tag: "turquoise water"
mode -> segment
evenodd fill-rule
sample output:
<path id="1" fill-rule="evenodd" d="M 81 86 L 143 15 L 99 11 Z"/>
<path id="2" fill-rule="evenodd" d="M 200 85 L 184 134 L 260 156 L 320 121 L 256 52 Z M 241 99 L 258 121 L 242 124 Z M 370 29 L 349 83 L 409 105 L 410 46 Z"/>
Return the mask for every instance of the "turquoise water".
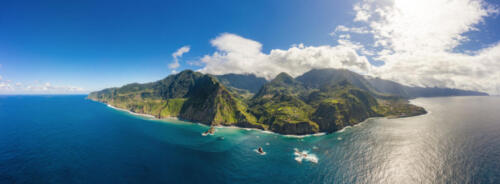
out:
<path id="1" fill-rule="evenodd" d="M 208 126 L 171 120 L 153 120 L 110 108 L 103 104 L 87 100 L 82 96 L 0 96 L 0 183 L 500 183 L 500 110 L 500 97 L 460 97 L 415 99 L 413 103 L 423 106 L 431 112 L 424 116 L 396 119 L 371 119 L 357 126 L 347 128 L 343 131 L 323 136 L 289 137 L 260 131 L 234 128 L 218 128 L 214 136 L 201 136 Z M 304 159 L 300 164 L 294 154 L 294 149 L 309 152 L 309 158 L 319 159 L 317 164 Z M 263 156 L 254 151 L 261 145 L 267 153 Z"/>

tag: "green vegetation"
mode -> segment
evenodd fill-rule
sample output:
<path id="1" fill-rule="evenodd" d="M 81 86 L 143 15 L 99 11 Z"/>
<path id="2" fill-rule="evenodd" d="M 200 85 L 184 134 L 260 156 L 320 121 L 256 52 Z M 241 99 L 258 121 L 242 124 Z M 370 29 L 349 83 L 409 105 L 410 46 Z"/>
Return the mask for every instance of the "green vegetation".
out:
<path id="1" fill-rule="evenodd" d="M 87 98 L 139 113 L 151 114 L 158 118 L 175 117 L 186 120 L 203 123 L 209 125 L 230 125 L 263 129 L 285 134 L 308 134 L 320 132 L 332 132 L 360 122 L 370 117 L 384 116 L 395 117 L 411 116 L 426 113 L 423 108 L 412 105 L 405 99 L 375 91 L 371 84 L 356 74 L 347 70 L 313 70 L 296 79 L 285 73 L 281 73 L 273 80 L 264 84 L 261 79 L 250 75 L 235 75 L 213 76 L 187 70 L 156 82 L 142 84 L 132 83 L 119 88 L 111 88 L 89 94 Z M 257 92 L 255 86 L 260 88 Z"/>

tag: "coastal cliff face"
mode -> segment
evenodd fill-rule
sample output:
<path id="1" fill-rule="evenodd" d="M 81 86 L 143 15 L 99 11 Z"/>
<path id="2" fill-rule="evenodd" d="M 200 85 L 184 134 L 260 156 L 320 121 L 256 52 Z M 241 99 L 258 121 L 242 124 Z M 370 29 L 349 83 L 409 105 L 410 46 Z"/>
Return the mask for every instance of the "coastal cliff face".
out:
<path id="1" fill-rule="evenodd" d="M 321 132 L 333 132 L 348 126 L 354 125 L 363 121 L 370 117 L 418 115 L 426 113 L 424 109 L 410 104 L 406 101 L 395 96 L 390 100 L 377 99 L 368 92 L 354 86 L 346 79 L 339 80 L 333 77 L 330 81 L 324 81 L 330 79 L 315 79 L 311 76 L 309 82 L 305 83 L 297 80 L 285 73 L 281 73 L 276 78 L 265 85 L 262 88 L 250 101 L 250 112 L 255 115 L 259 122 L 270 125 L 270 130 L 281 133 L 307 134 Z"/>
<path id="2" fill-rule="evenodd" d="M 185 71 L 175 75 L 170 76 L 160 81 L 146 84 L 133 84 L 127 85 L 121 88 L 111 88 L 89 94 L 88 98 L 138 113 L 151 114 L 158 118 L 175 117 L 185 120 L 211 125 L 241 125 L 247 127 L 251 127 L 265 129 L 265 125 L 257 123 L 254 116 L 247 112 L 247 106 L 240 99 L 235 98 L 215 77 L 191 71 Z"/>
<path id="3" fill-rule="evenodd" d="M 370 117 L 392 116 L 390 117 L 412 116 L 426 113 L 424 109 L 410 104 L 404 98 L 371 92 L 370 86 L 363 89 L 352 84 L 362 85 L 369 84 L 361 79 L 346 78 L 341 76 L 350 75 L 347 70 L 332 79 L 311 71 L 296 79 L 285 73 L 281 73 L 273 80 L 264 84 L 256 81 L 256 84 L 262 85 L 257 92 L 255 85 L 245 85 L 239 79 L 246 80 L 255 78 L 255 76 L 213 76 L 187 70 L 156 82 L 141 84 L 134 83 L 118 88 L 112 88 L 90 93 L 88 97 L 90 99 L 135 112 L 153 115 L 158 118 L 175 117 L 185 120 L 211 125 L 235 126 L 268 130 L 283 134 L 292 134 L 299 135 L 323 132 L 333 132 L 348 126 L 361 122 Z M 218 81 L 224 79 L 224 83 Z M 255 96 L 252 92 L 256 92 Z"/>

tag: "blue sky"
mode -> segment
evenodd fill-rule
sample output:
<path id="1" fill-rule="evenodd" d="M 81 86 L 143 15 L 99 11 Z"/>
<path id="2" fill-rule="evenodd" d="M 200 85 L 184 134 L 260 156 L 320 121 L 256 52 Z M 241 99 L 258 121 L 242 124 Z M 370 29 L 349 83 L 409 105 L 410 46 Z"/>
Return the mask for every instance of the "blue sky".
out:
<path id="1" fill-rule="evenodd" d="M 390 79 L 400 79 L 402 83 L 410 85 L 451 87 L 496 92 L 500 90 L 497 82 L 492 89 L 485 86 L 492 84 L 483 81 L 500 78 L 498 73 L 484 77 L 489 70 L 469 71 L 475 73 L 483 73 L 473 77 L 476 82 L 472 85 L 458 83 L 470 76 L 466 73 L 456 76 L 465 67 L 481 68 L 496 62 L 495 69 L 498 65 L 497 56 L 484 49 L 495 49 L 500 39 L 499 31 L 498 2 L 489 1 L 459 0 L 454 9 L 467 8 L 471 3 L 480 2 L 472 9 L 464 9 L 478 13 L 461 18 L 467 22 L 457 22 L 456 25 L 466 25 L 466 28 L 453 25 L 416 38 L 404 30 L 399 34 L 411 38 L 435 40 L 432 35 L 438 35 L 444 44 L 431 45 L 430 49 L 443 49 L 443 56 L 459 60 L 482 60 L 471 64 L 458 64 L 458 72 L 453 68 L 442 71 L 429 71 L 425 68 L 414 75 L 423 76 L 426 72 L 442 74 L 432 78 L 425 77 L 403 78 L 397 76 L 405 73 L 404 69 L 384 67 L 390 65 L 402 65 L 392 61 L 404 56 L 411 47 L 401 40 L 388 40 L 405 46 L 381 45 L 375 46 L 375 42 L 388 42 L 375 37 L 383 35 L 385 29 L 370 27 L 370 23 L 383 21 L 376 19 L 357 20 L 361 11 L 374 14 L 376 6 L 387 6 L 383 3 L 366 5 L 372 2 L 361 0 L 337 1 L 292 1 L 286 0 L 272 1 L 264 0 L 242 1 L 102 1 L 8 1 L 0 1 L 0 93 L 83 93 L 108 87 L 119 86 L 132 82 L 146 82 L 158 80 L 176 71 L 192 69 L 214 74 L 231 73 L 252 73 L 269 79 L 279 71 L 285 71 L 298 76 L 306 69 L 324 67 L 348 68 L 362 73 Z M 183 46 L 189 46 L 189 51 L 178 57 L 180 65 L 177 69 L 167 67 L 175 60 L 171 55 Z M 417 61 L 439 57 L 425 53 Z M 361 33 L 352 28 L 362 28 L 368 31 Z M 404 15 L 391 15 L 406 20 Z M 383 50 L 392 50 L 390 54 L 382 53 Z M 341 24 L 349 30 L 338 29 Z M 313 58 L 319 54 L 326 58 Z M 440 65 L 453 65 L 446 61 Z M 402 21 L 389 19 L 396 24 Z M 435 4 L 444 8 L 447 4 Z M 437 64 L 428 64 L 431 69 Z M 467 38 L 460 40 L 456 35 Z M 244 48 L 239 45 L 253 45 Z M 493 61 L 483 59 L 494 57 Z M 307 63 L 302 66 L 293 63 Z M 254 65 L 261 68 L 247 68 Z M 371 7 L 364 10 L 358 7 Z M 392 29 L 391 25 L 384 25 Z"/>

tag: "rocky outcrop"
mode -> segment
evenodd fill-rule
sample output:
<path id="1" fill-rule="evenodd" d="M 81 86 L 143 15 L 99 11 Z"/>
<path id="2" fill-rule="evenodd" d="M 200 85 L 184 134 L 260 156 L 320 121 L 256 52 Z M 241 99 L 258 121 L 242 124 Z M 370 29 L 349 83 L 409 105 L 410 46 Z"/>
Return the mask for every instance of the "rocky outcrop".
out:
<path id="1" fill-rule="evenodd" d="M 139 113 L 150 114 L 160 118 L 174 116 L 184 120 L 203 123 L 209 125 L 239 125 L 263 129 L 267 127 L 256 123 L 254 116 L 247 112 L 246 104 L 236 98 L 215 78 L 209 75 L 206 75 L 188 70 L 166 78 L 158 82 L 139 85 L 141 84 L 127 85 L 121 88 L 111 88 L 89 94 L 88 98 Z M 154 95 L 142 95 L 144 94 L 156 94 Z"/>
<path id="2" fill-rule="evenodd" d="M 273 123 L 270 129 L 271 131 L 276 132 L 281 134 L 285 134 L 302 135 L 318 133 L 319 132 L 319 128 L 317 124 L 312 122 L 296 122 L 292 123 L 284 122 L 280 123 L 274 122 L 276 123 Z"/>

